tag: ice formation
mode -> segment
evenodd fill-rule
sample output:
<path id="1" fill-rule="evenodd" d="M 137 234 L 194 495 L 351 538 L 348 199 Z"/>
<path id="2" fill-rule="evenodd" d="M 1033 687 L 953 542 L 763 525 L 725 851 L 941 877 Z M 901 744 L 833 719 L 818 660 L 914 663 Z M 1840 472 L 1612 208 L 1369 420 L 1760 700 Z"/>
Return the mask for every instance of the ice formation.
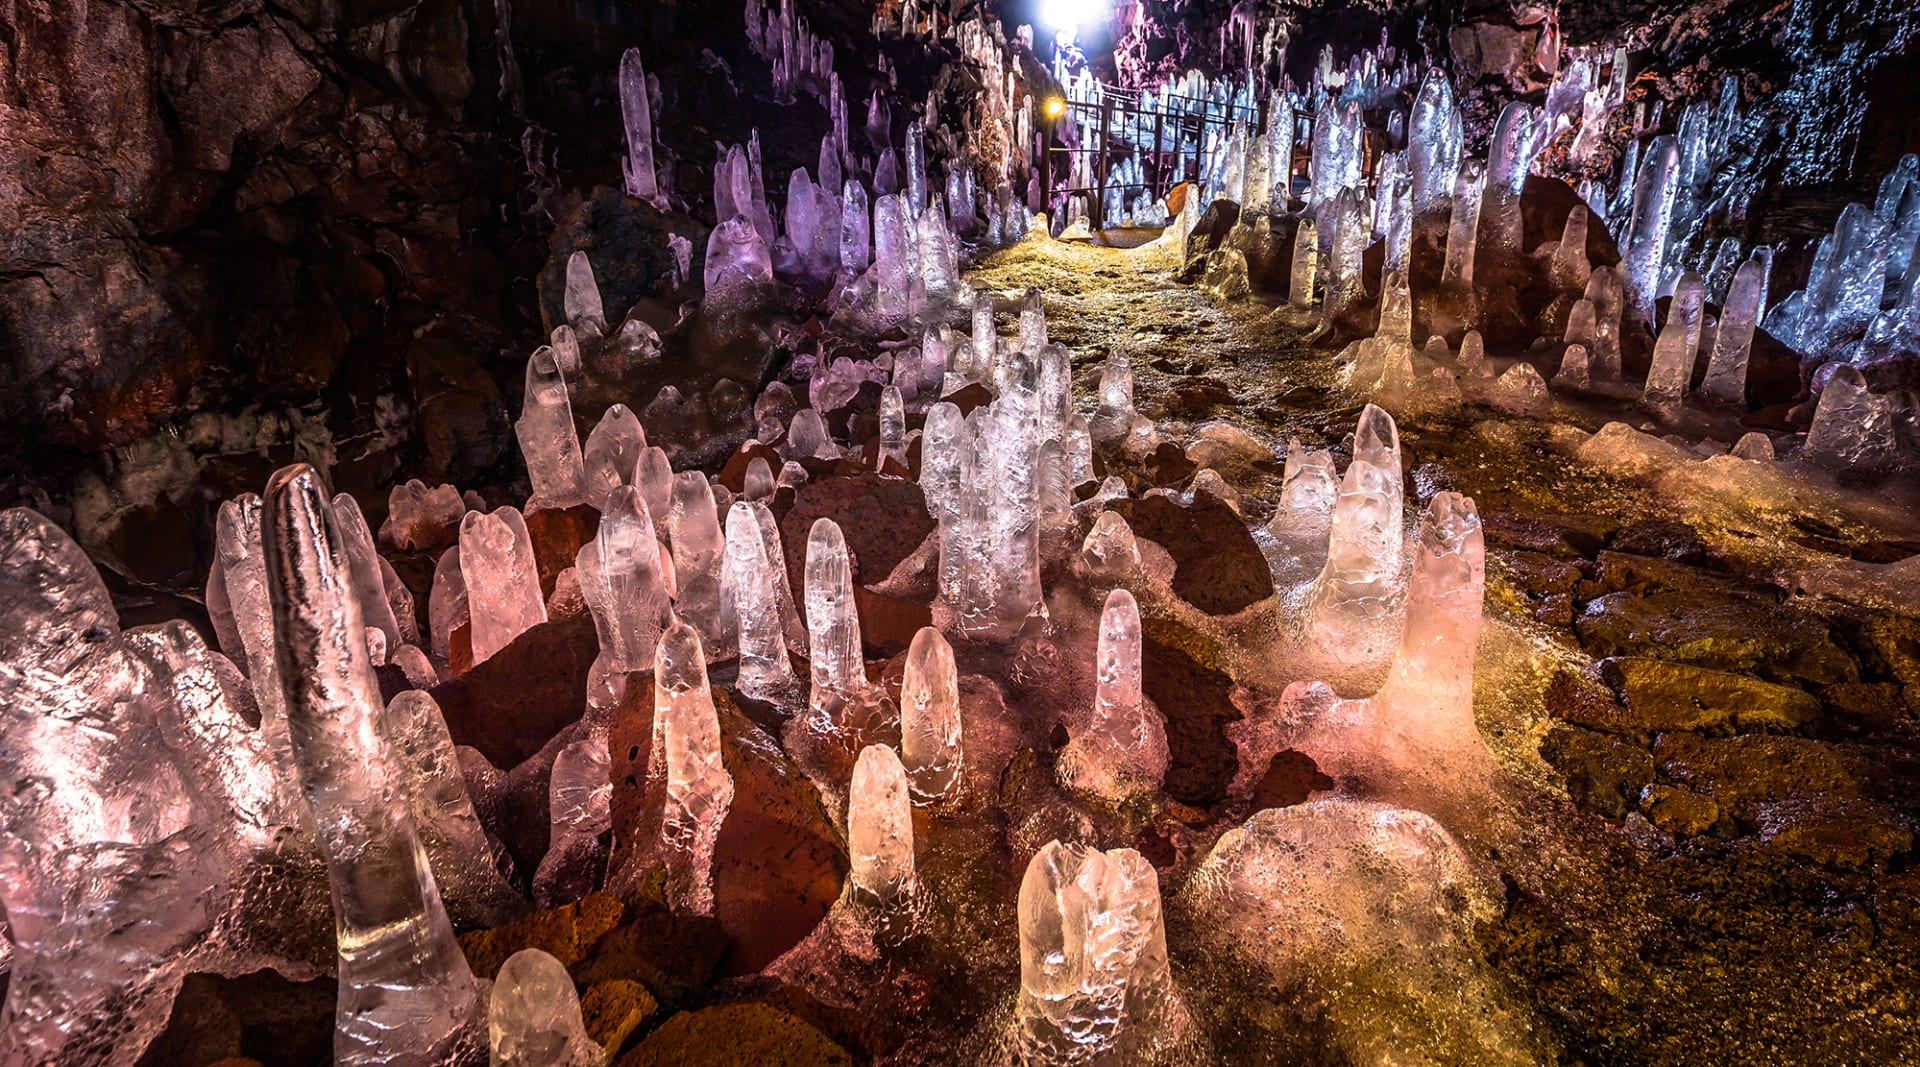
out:
<path id="1" fill-rule="evenodd" d="M 529 508 L 566 508 L 585 501 L 587 492 L 582 451 L 573 420 L 567 384 L 554 349 L 544 346 L 529 358 L 526 374 L 525 403 L 515 428 L 533 488 Z"/>
<path id="2" fill-rule="evenodd" d="M 850 560 L 842 531 L 831 519 L 821 518 L 814 522 L 807 541 L 804 590 L 811 680 L 810 704 L 815 713 L 832 722 L 837 704 L 864 698 L 869 685 L 864 670 L 860 624 L 853 594 Z"/>
<path id="3" fill-rule="evenodd" d="M 896 924 L 911 914 L 918 892 L 915 866 L 912 809 L 906 773 L 893 749 L 884 745 L 869 745 L 861 751 L 853 769 L 848 806 L 849 891 L 854 902 L 884 917 L 879 924 L 901 933 Z"/>
<path id="4" fill-rule="evenodd" d="M 364 627 L 335 518 L 313 468 L 298 464 L 275 473 L 265 497 L 264 547 L 293 761 L 331 876 L 339 943 L 335 1062 L 347 1065 L 437 1064 L 457 1058 L 462 1047 L 479 1041 L 483 993 L 456 941 L 418 836 L 402 773 L 380 728 L 379 688 L 362 638 Z"/>
<path id="5" fill-rule="evenodd" d="M 1132 594 L 1123 588 L 1108 593 L 1100 620 L 1095 663 L 1096 689 L 1092 712 L 1085 728 L 1074 734 L 1059 757 L 1060 778 L 1069 788 L 1113 802 L 1123 802 L 1157 794 L 1169 760 L 1164 718 L 1143 692 L 1141 670 L 1143 640 L 1138 607 Z"/>
<path id="6" fill-rule="evenodd" d="M 1404 499 L 1398 433 L 1392 417 L 1369 404 L 1358 419 L 1352 455 L 1333 505 L 1324 564 L 1318 576 L 1300 590 L 1295 623 L 1297 636 L 1314 662 L 1325 664 L 1331 682 L 1341 689 L 1344 678 L 1366 675 L 1384 668 L 1395 647 L 1405 594 L 1405 564 L 1403 524 Z"/>
<path id="7" fill-rule="evenodd" d="M 548 849 L 534 875 L 532 885 L 536 902 L 545 907 L 555 907 L 583 896 L 594 885 L 606 862 L 608 853 L 598 838 L 611 827 L 611 802 L 610 755 L 605 741 L 590 737 L 569 744 L 556 755 L 549 779 L 549 809 L 550 821 Z"/>
<path id="8" fill-rule="evenodd" d="M 494 980 L 489 1003 L 488 1022 L 491 1067 L 598 1067 L 606 1062 L 606 1052 L 587 1035 L 572 978 L 559 960 L 538 948 L 519 950 L 505 961 Z"/>
<path id="9" fill-rule="evenodd" d="M 646 75 L 639 50 L 631 47 L 622 54 L 619 67 L 618 83 L 626 136 L 627 154 L 623 164 L 626 194 L 642 200 L 657 201 L 660 197 L 654 161 L 652 116 Z"/>
<path id="10" fill-rule="evenodd" d="M 714 847 L 734 795 L 734 782 L 722 762 L 720 728 L 698 633 L 684 623 L 675 623 L 660 639 L 655 661 L 655 742 L 664 769 L 665 799 L 660 841 L 667 868 L 667 893 L 675 907 L 696 914 L 709 914 L 713 906 L 712 864 Z"/>
<path id="11" fill-rule="evenodd" d="M 799 683 L 789 658 L 784 632 L 785 624 L 778 591 L 785 575 L 774 575 L 754 501 L 738 501 L 730 509 L 727 517 L 720 597 L 733 605 L 738 627 L 739 673 L 737 684 L 742 692 L 758 700 L 791 701 L 797 694 Z"/>
<path id="12" fill-rule="evenodd" d="M 506 507 L 494 513 L 469 512 L 461 524 L 459 565 L 467 593 L 473 663 L 482 663 L 529 628 L 548 621 L 532 544 L 524 518 L 516 508 Z"/>
<path id="13" fill-rule="evenodd" d="M 959 791 L 964 758 L 957 675 L 951 646 L 936 628 L 924 627 L 915 634 L 906 656 L 899 705 L 901 725 L 901 754 L 915 799 L 929 803 L 952 799 Z"/>
<path id="14" fill-rule="evenodd" d="M 1150 1062 L 1168 1015 L 1168 1002 L 1172 995 L 1157 874 L 1138 852 L 1125 848 L 1107 851 L 1054 841 L 1037 851 L 1027 867 L 1018 896 L 1021 971 L 1014 1046 L 1023 1063 L 1070 1065 L 1118 1062 Z"/>

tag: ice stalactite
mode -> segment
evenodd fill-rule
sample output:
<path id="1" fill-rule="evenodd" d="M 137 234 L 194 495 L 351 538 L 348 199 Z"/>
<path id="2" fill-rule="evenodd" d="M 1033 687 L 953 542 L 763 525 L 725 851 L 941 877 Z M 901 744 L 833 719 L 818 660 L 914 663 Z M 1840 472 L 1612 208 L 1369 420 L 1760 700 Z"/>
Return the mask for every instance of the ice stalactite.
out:
<path id="1" fill-rule="evenodd" d="M 784 619 L 775 577 L 752 502 L 734 502 L 727 517 L 720 597 L 733 605 L 738 627 L 739 671 L 737 684 L 741 692 L 755 699 L 783 703 L 797 700 L 799 684 L 791 663 L 784 634 Z"/>
<path id="2" fill-rule="evenodd" d="M 469 512 L 462 523 L 460 534 L 460 567 L 468 598 L 472 662 L 480 664 L 532 627 L 548 621 L 534 551 L 524 518 L 516 508 L 504 507 L 493 513 Z"/>
<path id="3" fill-rule="evenodd" d="M 319 835 L 332 883 L 339 944 L 335 1062 L 346 1065 L 436 1065 L 460 1058 L 461 1050 L 481 1041 L 482 993 L 455 938 L 419 839 L 400 767 L 381 732 L 378 685 L 362 639 L 364 625 L 347 576 L 348 564 L 331 509 L 313 468 L 300 464 L 277 472 L 267 490 L 264 539 L 278 653 L 296 773 Z"/>
<path id="4" fill-rule="evenodd" d="M 1104 852 L 1087 846 L 1052 841 L 1037 852 L 1026 869 L 1017 900 L 1022 972 L 1015 1021 L 1015 1052 L 1023 1063 L 1064 1067 L 1115 1062 L 1149 1062 L 1168 1025 L 1173 994 L 1167 958 L 1157 873 L 1137 851 L 1122 848 Z"/>
<path id="5" fill-rule="evenodd" d="M 684 623 L 676 623 L 661 636 L 655 658 L 655 741 L 664 771 L 665 797 L 660 840 L 667 871 L 667 895 L 674 908 L 695 914 L 710 914 L 713 906 L 712 862 L 716 843 L 734 796 L 734 782 L 723 764 L 717 711 L 708 682 L 705 658 L 697 632 Z"/>
<path id="6" fill-rule="evenodd" d="M 509 956 L 496 976 L 490 996 L 488 1016 L 490 1067 L 599 1067 L 606 1062 L 606 1052 L 587 1034 L 572 976 L 558 959 L 538 948 L 528 948 Z"/>
<path id="7" fill-rule="evenodd" d="M 535 351 L 527 364 L 524 407 L 515 428 L 533 489 L 529 508 L 566 508 L 586 501 L 586 486 L 583 455 L 573 421 L 567 385 L 552 347 L 543 347 Z"/>
<path id="8" fill-rule="evenodd" d="M 1143 692 L 1141 663 L 1143 644 L 1139 611 L 1133 595 L 1124 589 L 1115 589 L 1107 596 L 1100 620 L 1095 662 L 1096 690 L 1092 711 L 1084 729 L 1073 734 L 1057 763 L 1063 785 L 1117 804 L 1157 794 L 1170 759 L 1164 717 Z"/>

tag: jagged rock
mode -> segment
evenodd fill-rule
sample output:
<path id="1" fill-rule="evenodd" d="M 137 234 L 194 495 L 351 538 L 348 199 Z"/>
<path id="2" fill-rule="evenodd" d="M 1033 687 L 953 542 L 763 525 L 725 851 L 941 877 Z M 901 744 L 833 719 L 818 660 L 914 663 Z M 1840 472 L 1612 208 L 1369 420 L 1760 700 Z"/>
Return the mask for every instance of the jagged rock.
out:
<path id="1" fill-rule="evenodd" d="M 1191 647 L 1196 635 L 1165 625 L 1149 623 L 1143 627 L 1146 637 L 1142 651 L 1142 684 L 1147 696 L 1165 717 L 1169 759 L 1163 787 L 1169 796 L 1182 803 L 1206 808 L 1224 800 L 1237 768 L 1237 750 L 1222 730 L 1225 723 L 1243 718 L 1241 711 L 1231 702 L 1232 681 L 1226 674 L 1194 658 L 1183 646 Z"/>
<path id="2" fill-rule="evenodd" d="M 599 939 L 621 923 L 626 910 L 618 900 L 604 893 L 593 893 L 576 902 L 548 911 L 532 914 L 501 927 L 467 933 L 460 938 L 461 947 L 474 974 L 492 976 L 514 953 L 531 948 L 541 949 L 565 965 L 571 966 L 583 960 Z"/>
<path id="3" fill-rule="evenodd" d="M 584 614 L 564 620 L 536 625 L 482 663 L 433 689 L 455 743 L 475 747 L 496 767 L 512 768 L 539 751 L 561 729 L 579 719 L 586 709 L 587 675 L 599 648 L 592 615 Z"/>
<path id="4" fill-rule="evenodd" d="M 1580 807 L 1610 818 L 1623 818 L 1632 802 L 1653 779 L 1655 771 L 1654 757 L 1646 748 L 1604 734 L 1569 726 L 1555 726 L 1541 743 L 1541 755 L 1565 776 L 1569 794 Z"/>
<path id="5" fill-rule="evenodd" d="M 635 1030 L 659 1008 L 658 1002 L 641 982 L 623 979 L 610 979 L 588 987 L 579 999 L 585 1030 L 610 1056 L 618 1052 Z"/>
<path id="6" fill-rule="evenodd" d="M 923 491 L 915 481 L 867 472 L 812 480 L 800 487 L 791 510 L 780 520 L 784 551 L 793 590 L 801 591 L 807 538 L 815 519 L 831 518 L 843 530 L 852 559 L 854 583 L 864 586 L 877 585 L 921 545 L 934 528 Z"/>
<path id="7" fill-rule="evenodd" d="M 406 366 L 416 400 L 414 411 L 415 429 L 425 454 L 427 473 L 436 480 L 467 486 L 497 463 L 507 448 L 511 427 L 498 384 L 478 365 L 468 347 L 445 330 L 431 329 L 408 346 Z"/>
<path id="8" fill-rule="evenodd" d="M 1608 546 L 1611 551 L 1652 557 L 1693 565 L 1706 562 L 1707 548 L 1695 529 L 1688 523 L 1672 520 L 1650 520 L 1627 524 L 1617 532 Z"/>
<path id="9" fill-rule="evenodd" d="M 1596 656 L 1645 655 L 1722 670 L 1747 670 L 1762 667 L 1777 675 L 1822 684 L 1853 680 L 1859 675 L 1854 663 L 1832 640 L 1825 625 L 1809 617 L 1794 617 L 1776 606 L 1757 600 L 1702 591 L 1663 590 L 1641 595 L 1625 592 L 1609 593 L 1590 602 L 1574 623 L 1582 644 Z"/>
<path id="10" fill-rule="evenodd" d="M 1200 494 L 1191 505 L 1183 505 L 1162 495 L 1114 502 L 1110 509 L 1124 518 L 1137 537 L 1152 540 L 1167 550 L 1177 564 L 1172 584 L 1175 593 L 1201 610 L 1214 615 L 1233 614 L 1273 594 L 1271 570 L 1244 523 L 1228 506 L 1207 494 Z"/>
<path id="11" fill-rule="evenodd" d="M 1485 536 L 1489 546 L 1520 549 L 1563 558 L 1595 556 L 1619 528 L 1619 521 L 1603 516 L 1589 516 L 1508 510 L 1489 510 L 1484 517 Z"/>
<path id="12" fill-rule="evenodd" d="M 1903 615 L 1883 615 L 1871 619 L 1863 629 L 1868 643 L 1884 665 L 1887 672 L 1908 687 L 1920 687 L 1920 619 Z"/>
<path id="13" fill-rule="evenodd" d="M 1719 806 L 1711 799 L 1685 789 L 1662 784 L 1651 784 L 1643 790 L 1639 799 L 1639 809 L 1653 824 L 1678 837 L 1698 836 L 1710 830 L 1718 819 L 1720 812 Z"/>
<path id="14" fill-rule="evenodd" d="M 1670 730 L 1714 730 L 1733 726 L 1745 731 L 1764 729 L 1795 729 L 1819 718 L 1819 701 L 1802 689 L 1765 682 L 1746 676 L 1642 657 L 1617 657 L 1601 662 L 1602 674 L 1625 702 L 1625 720 L 1614 723 L 1591 722 L 1584 724 L 1612 732 L 1645 736 Z"/>

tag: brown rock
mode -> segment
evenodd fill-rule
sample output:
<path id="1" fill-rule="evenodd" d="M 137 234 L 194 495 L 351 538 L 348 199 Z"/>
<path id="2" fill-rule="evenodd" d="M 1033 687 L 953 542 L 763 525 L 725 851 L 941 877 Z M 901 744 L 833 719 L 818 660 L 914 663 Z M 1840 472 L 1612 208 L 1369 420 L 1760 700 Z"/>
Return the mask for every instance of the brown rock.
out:
<path id="1" fill-rule="evenodd" d="M 1905 853 L 1912 847 L 1912 832 L 1891 809 L 1873 801 L 1831 797 L 1796 797 L 1753 805 L 1749 812 L 1762 840 L 1789 855 L 1817 863 L 1847 869 L 1855 869 Z"/>
<path id="2" fill-rule="evenodd" d="M 1491 546 L 1519 549 L 1565 558 L 1594 556 L 1618 528 L 1620 523 L 1608 517 L 1513 511 L 1490 511 L 1483 519 L 1487 543 Z"/>
<path id="3" fill-rule="evenodd" d="M 430 691 L 440 706 L 454 742 L 476 747 L 496 767 L 511 768 L 535 753 L 562 728 L 581 718 L 586 708 L 587 674 L 598 652 L 597 637 L 591 614 L 534 626 L 485 661 Z"/>
<path id="4" fill-rule="evenodd" d="M 587 957 L 569 968 L 576 983 L 589 988 L 606 982 L 639 981 L 657 1003 L 675 1005 L 685 1000 L 692 992 L 708 985 L 726 948 L 726 938 L 711 917 L 676 914 L 655 899 L 629 908 L 626 922 L 597 940 Z"/>
<path id="5" fill-rule="evenodd" d="M 734 797 L 716 843 L 713 869 L 714 917 L 730 942 L 724 966 L 728 975 L 755 973 L 810 932 L 839 894 L 847 867 L 831 823 L 813 785 L 785 756 L 776 740 L 745 716 L 723 688 L 713 690 L 720 721 L 724 764 L 734 783 Z M 634 857 L 645 863 L 645 851 L 657 837 L 663 802 L 658 782 L 650 787 L 646 777 L 651 721 L 650 676 L 637 674 L 628 683 L 629 698 L 616 710 L 610 734 L 614 853 L 608 869 L 618 872 Z"/>
<path id="6" fill-rule="evenodd" d="M 849 1053 L 795 1016 L 763 1004 L 743 1003 L 703 1009 L 673 1016 L 618 1061 L 618 1067 L 840 1067 L 853 1064 Z"/>
<path id="7" fill-rule="evenodd" d="M 1707 832 L 1718 819 L 1720 814 L 1718 805 L 1711 799 L 1681 788 L 1660 784 L 1650 784 L 1642 791 L 1639 801 L 1640 810 L 1652 822 L 1663 830 L 1680 837 L 1696 836 Z"/>
<path id="8" fill-rule="evenodd" d="M 1625 702 L 1626 718 L 1615 731 L 1645 735 L 1672 730 L 1712 730 L 1733 726 L 1743 730 L 1778 729 L 1793 730 L 1819 718 L 1819 701 L 1802 689 L 1765 682 L 1746 676 L 1642 657 L 1618 657 L 1601 662 L 1601 673 Z"/>
<path id="9" fill-rule="evenodd" d="M 553 596 L 558 575 L 568 568 L 573 567 L 580 548 L 596 536 L 599 518 L 597 510 L 588 505 L 583 504 L 564 510 L 540 509 L 526 512 L 524 516 L 534 551 L 544 598 Z"/>
<path id="10" fill-rule="evenodd" d="M 1202 665 L 1173 643 L 1162 643 L 1164 628 L 1158 628 L 1143 643 L 1142 674 L 1144 691 L 1165 716 L 1170 759 L 1165 779 L 1166 793 L 1181 803 L 1208 808 L 1224 800 L 1238 765 L 1237 749 L 1224 733 L 1223 724 L 1244 717 L 1231 700 L 1233 681 L 1225 674 Z"/>
<path id="11" fill-rule="evenodd" d="M 840 526 L 850 552 L 855 584 L 869 586 L 881 582 L 931 534 L 935 526 L 918 483 L 867 471 L 858 474 L 811 480 L 799 488 L 792 510 L 780 520 L 783 544 L 793 589 L 802 590 L 808 534 L 817 518 L 830 518 Z"/>
<path id="12" fill-rule="evenodd" d="M 1288 748 L 1276 754 L 1270 762 L 1267 770 L 1253 791 L 1252 804 L 1254 810 L 1292 806 L 1306 801 L 1314 792 L 1333 789 L 1337 782 L 1321 772 L 1309 755 Z"/>
<path id="13" fill-rule="evenodd" d="M 640 982 L 628 980 L 613 979 L 590 986 L 580 998 L 583 1022 L 588 1035 L 605 1049 L 609 1057 L 617 1055 L 633 1032 L 659 1008 L 658 1002 Z"/>
<path id="14" fill-rule="evenodd" d="M 1675 520 L 1650 520 L 1627 524 L 1616 533 L 1609 546 L 1612 551 L 1656 558 L 1695 565 L 1707 562 L 1707 547 L 1691 524 Z"/>
<path id="15" fill-rule="evenodd" d="M 1217 615 L 1234 614 L 1274 593 L 1270 568 L 1243 521 L 1226 505 L 1206 494 L 1200 494 L 1192 505 L 1184 505 L 1161 495 L 1113 502 L 1111 506 L 1129 524 L 1136 536 L 1154 541 L 1168 551 L 1177 565 L 1171 586 L 1176 594 L 1206 613 Z"/>
<path id="16" fill-rule="evenodd" d="M 625 912 L 624 905 L 605 893 L 593 893 L 579 901 L 549 911 L 532 914 L 501 927 L 471 932 L 460 938 L 461 947 L 475 976 L 492 978 L 511 955 L 524 949 L 537 948 L 552 955 L 564 965 L 571 966 L 581 960 L 600 938 L 618 926 Z"/>
<path id="17" fill-rule="evenodd" d="M 1905 690 L 1898 683 L 1875 683 L 1857 682 L 1831 685 L 1821 688 L 1819 695 L 1828 708 L 1841 719 L 1871 730 L 1883 731 L 1892 729 L 1917 714 L 1912 699 L 1913 690 Z"/>
<path id="18" fill-rule="evenodd" d="M 1857 679 L 1854 662 L 1832 641 L 1826 625 L 1819 620 L 1755 598 L 1697 590 L 1670 589 L 1641 594 L 1613 592 L 1590 602 L 1575 622 L 1575 630 L 1587 650 L 1598 656 L 1644 655 L 1721 670 L 1749 670 L 1762 667 L 1778 675 L 1823 684 Z"/>
<path id="19" fill-rule="evenodd" d="M 1654 758 L 1645 748 L 1616 738 L 1571 726 L 1556 726 L 1549 731 L 1541 746 L 1541 755 L 1565 776 L 1569 795 L 1582 808 L 1610 818 L 1624 818 L 1630 804 L 1654 778 Z"/>
<path id="20" fill-rule="evenodd" d="M 1679 732 L 1663 735 L 1653 749 L 1662 777 L 1716 799 L 1737 818 L 1752 824 L 1760 804 L 1797 797 L 1858 798 L 1861 794 L 1859 782 L 1849 770 L 1843 752 L 1834 745 L 1810 739 L 1772 735 L 1748 735 L 1729 738 L 1706 738 Z"/>
<path id="21" fill-rule="evenodd" d="M 1920 686 L 1920 619 L 1902 615 L 1883 615 L 1870 620 L 1864 628 L 1864 636 L 1889 673 L 1908 687 Z"/>

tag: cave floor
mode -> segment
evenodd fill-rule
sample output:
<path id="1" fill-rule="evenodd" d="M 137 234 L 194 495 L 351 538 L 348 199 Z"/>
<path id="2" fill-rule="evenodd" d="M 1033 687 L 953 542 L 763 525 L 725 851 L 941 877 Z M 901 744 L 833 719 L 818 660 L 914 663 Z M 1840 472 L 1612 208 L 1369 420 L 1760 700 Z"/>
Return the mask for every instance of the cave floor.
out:
<path id="1" fill-rule="evenodd" d="M 1409 497 L 1421 502 L 1448 488 L 1474 497 L 1487 528 L 1489 593 L 1476 682 L 1476 719 L 1501 771 L 1485 797 L 1427 805 L 1504 887 L 1504 913 L 1478 929 L 1478 947 L 1548 1060 L 1617 1064 L 1867 1064 L 1920 1060 L 1920 869 L 1912 864 L 1912 826 L 1920 808 L 1920 625 L 1896 563 L 1920 551 L 1913 509 L 1881 490 L 1850 490 L 1767 474 L 1754 480 L 1705 463 L 1660 464 L 1593 456 L 1577 445 L 1616 412 L 1556 408 L 1553 420 L 1514 418 L 1477 407 L 1399 420 Z M 1008 310 L 1028 286 L 1044 290 L 1050 339 L 1070 347 L 1083 409 L 1109 349 L 1131 351 L 1137 406 L 1174 442 L 1216 419 L 1243 428 L 1284 454 L 1287 438 L 1344 451 L 1362 401 L 1336 388 L 1337 349 L 1310 347 L 1303 332 L 1269 323 L 1270 308 L 1253 300 L 1215 306 L 1202 289 L 1172 282 L 1170 252 L 1032 240 L 983 259 L 968 276 Z M 1253 524 L 1264 524 L 1279 490 L 1281 464 L 1272 458 L 1217 466 Z M 1725 708 L 1702 707 L 1687 689 L 1707 677 L 1734 690 Z M 1666 691 L 1625 668 L 1650 661 L 1679 666 Z M 1272 1057 L 1214 1032 L 1224 1062 Z M 1753 711 L 1778 700 L 1796 710 L 1780 718 Z"/>

